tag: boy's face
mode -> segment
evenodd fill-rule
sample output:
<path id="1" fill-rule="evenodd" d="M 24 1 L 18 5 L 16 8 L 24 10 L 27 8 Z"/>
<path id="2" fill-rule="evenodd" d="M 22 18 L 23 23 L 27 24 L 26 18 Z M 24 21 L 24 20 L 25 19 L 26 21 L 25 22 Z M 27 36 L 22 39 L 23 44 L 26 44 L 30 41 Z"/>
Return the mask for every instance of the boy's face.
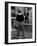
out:
<path id="1" fill-rule="evenodd" d="M 20 10 L 19 8 L 17 12 L 20 14 L 23 14 L 24 10 L 20 8 Z"/>
<path id="2" fill-rule="evenodd" d="M 23 14 L 24 12 L 24 8 L 22 7 L 16 7 L 16 15 L 19 14 Z"/>
<path id="3" fill-rule="evenodd" d="M 18 10 L 18 13 L 21 13 L 21 10 Z"/>

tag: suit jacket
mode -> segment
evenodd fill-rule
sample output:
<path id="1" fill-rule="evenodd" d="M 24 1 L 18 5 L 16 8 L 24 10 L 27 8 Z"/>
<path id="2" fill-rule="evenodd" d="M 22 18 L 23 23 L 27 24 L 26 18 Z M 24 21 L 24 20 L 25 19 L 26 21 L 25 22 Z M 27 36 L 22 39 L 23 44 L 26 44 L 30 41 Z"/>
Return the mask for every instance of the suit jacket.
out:
<path id="1" fill-rule="evenodd" d="M 24 16 L 22 15 L 17 15 L 16 19 L 19 23 L 20 22 L 24 21 Z"/>

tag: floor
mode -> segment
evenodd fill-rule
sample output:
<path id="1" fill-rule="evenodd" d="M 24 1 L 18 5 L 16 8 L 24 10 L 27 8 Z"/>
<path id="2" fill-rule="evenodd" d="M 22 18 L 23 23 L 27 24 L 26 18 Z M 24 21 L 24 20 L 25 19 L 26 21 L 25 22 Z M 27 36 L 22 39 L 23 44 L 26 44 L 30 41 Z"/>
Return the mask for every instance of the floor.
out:
<path id="1" fill-rule="evenodd" d="M 22 38 L 22 32 L 20 30 L 19 34 L 19 38 L 17 35 L 17 31 L 11 31 L 11 39 L 23 39 L 24 36 L 24 39 L 27 39 L 32 38 L 32 25 L 24 25 L 24 35 Z"/>

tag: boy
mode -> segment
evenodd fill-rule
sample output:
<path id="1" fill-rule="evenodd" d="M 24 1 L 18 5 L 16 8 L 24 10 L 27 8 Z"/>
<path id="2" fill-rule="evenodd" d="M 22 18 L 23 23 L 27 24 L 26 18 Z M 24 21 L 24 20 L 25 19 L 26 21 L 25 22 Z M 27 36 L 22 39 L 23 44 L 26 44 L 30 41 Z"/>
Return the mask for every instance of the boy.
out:
<path id="1" fill-rule="evenodd" d="M 22 9 L 18 9 L 17 13 L 18 11 L 16 18 L 15 26 L 16 24 L 15 28 L 16 26 L 17 30 L 16 28 L 17 32 L 17 39 L 18 39 L 20 35 L 20 30 L 22 33 L 22 38 L 24 38 L 24 14 L 23 16 L 24 12 Z"/>

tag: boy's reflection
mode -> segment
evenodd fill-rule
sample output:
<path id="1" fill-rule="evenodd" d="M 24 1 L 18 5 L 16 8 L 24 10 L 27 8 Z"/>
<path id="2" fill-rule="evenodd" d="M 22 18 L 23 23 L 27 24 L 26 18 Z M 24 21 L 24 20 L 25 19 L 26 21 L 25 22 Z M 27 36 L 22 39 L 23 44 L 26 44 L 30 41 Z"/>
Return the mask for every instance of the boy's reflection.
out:
<path id="1" fill-rule="evenodd" d="M 25 23 L 29 23 L 29 20 L 28 15 L 29 17 L 29 12 L 27 8 L 26 7 L 26 12 L 25 19 Z"/>

